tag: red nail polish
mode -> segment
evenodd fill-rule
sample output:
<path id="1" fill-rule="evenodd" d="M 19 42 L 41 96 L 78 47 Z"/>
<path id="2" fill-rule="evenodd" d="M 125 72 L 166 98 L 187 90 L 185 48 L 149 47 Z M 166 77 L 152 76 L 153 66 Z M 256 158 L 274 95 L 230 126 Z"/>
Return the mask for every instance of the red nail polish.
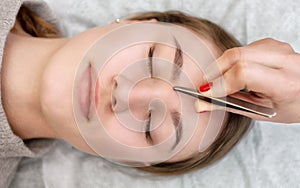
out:
<path id="1" fill-rule="evenodd" d="M 213 82 L 209 82 L 209 83 L 203 85 L 199 87 L 199 89 L 201 92 L 205 92 L 209 90 L 210 90 L 213 85 Z"/>
<path id="2" fill-rule="evenodd" d="M 197 112 L 200 113 L 208 112 L 209 111 L 205 110 L 203 111 Z"/>

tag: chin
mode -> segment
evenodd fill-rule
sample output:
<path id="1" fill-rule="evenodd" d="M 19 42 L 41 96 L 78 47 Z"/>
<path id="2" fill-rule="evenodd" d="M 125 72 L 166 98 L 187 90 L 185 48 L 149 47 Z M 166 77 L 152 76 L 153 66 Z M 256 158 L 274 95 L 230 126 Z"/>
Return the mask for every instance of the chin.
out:
<path id="1" fill-rule="evenodd" d="M 60 69 L 55 69 L 55 66 L 49 66 L 44 72 L 41 83 L 41 93 L 40 98 L 41 108 L 43 113 L 45 117 L 49 122 L 51 124 L 55 126 L 60 126 L 67 123 L 73 117 L 72 104 L 72 83 L 66 73 L 61 70 L 56 71 Z"/>

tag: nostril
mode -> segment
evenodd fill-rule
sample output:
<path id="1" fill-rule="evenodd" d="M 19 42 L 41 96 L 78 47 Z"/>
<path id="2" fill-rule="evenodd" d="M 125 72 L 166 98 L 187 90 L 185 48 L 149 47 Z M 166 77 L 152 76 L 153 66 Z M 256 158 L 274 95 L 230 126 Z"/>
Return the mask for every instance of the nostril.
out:
<path id="1" fill-rule="evenodd" d="M 111 109 L 114 111 L 116 111 L 117 100 L 116 99 L 114 96 L 112 96 L 111 101 Z"/>
<path id="2" fill-rule="evenodd" d="M 112 85 L 111 86 L 112 90 L 111 95 L 111 103 L 112 107 L 114 106 L 113 111 L 116 112 L 122 112 L 129 109 L 129 104 L 128 97 L 131 92 L 133 84 L 135 83 L 128 80 L 125 76 L 118 74 L 120 75 L 113 76 L 111 82 Z"/>
<path id="3" fill-rule="evenodd" d="M 118 76 L 114 76 L 113 79 L 113 89 L 116 89 L 118 86 L 118 81 L 117 80 Z"/>

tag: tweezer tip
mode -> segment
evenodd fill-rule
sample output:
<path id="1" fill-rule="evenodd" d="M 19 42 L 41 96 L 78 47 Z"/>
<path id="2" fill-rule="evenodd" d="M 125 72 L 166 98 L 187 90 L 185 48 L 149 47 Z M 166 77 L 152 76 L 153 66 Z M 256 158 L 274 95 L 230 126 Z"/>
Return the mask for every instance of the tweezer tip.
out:
<path id="1" fill-rule="evenodd" d="M 183 87 L 177 86 L 173 86 L 173 88 L 175 91 L 179 91 L 183 90 Z"/>
<path id="2" fill-rule="evenodd" d="M 183 88 L 179 86 L 174 86 L 173 89 L 174 91 L 179 92 L 186 92 L 186 89 Z"/>
<path id="3" fill-rule="evenodd" d="M 174 86 L 173 88 L 175 91 L 187 94 L 189 94 L 194 93 L 189 89 L 184 87 L 178 86 Z"/>

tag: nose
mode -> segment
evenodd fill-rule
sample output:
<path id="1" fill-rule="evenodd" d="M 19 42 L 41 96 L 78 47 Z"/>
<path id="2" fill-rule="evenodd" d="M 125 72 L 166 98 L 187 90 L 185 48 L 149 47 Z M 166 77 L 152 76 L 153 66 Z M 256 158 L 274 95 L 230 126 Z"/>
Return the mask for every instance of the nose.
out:
<path id="1" fill-rule="evenodd" d="M 166 82 L 160 79 L 151 79 L 149 78 L 136 82 L 131 81 L 122 76 L 118 76 L 117 80 L 116 78 L 117 86 L 113 92 L 113 97 L 116 102 L 114 108 L 113 108 L 115 112 L 120 112 L 126 110 L 130 110 L 134 114 L 140 118 L 143 119 L 147 118 L 148 112 L 156 106 L 152 106 L 158 103 L 152 102 L 158 100 L 164 103 L 164 107 L 168 107 L 172 106 L 171 100 L 175 100 L 176 95 L 172 88 L 172 86 Z"/>

